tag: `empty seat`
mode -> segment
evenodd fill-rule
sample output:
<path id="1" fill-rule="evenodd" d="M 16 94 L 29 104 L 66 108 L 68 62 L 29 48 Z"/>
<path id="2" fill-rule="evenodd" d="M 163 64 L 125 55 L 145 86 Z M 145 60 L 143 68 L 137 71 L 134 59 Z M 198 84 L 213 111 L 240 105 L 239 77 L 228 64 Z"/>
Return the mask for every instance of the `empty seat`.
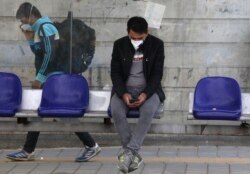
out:
<path id="1" fill-rule="evenodd" d="M 227 77 L 207 77 L 200 80 L 197 84 L 194 95 L 193 114 L 196 119 L 219 120 L 238 120 L 241 115 L 242 106 L 241 101 L 241 93 L 239 85 L 235 79 Z"/>
<path id="2" fill-rule="evenodd" d="M 22 87 L 20 79 L 16 75 L 12 73 L 0 72 L 0 116 L 3 117 L 8 117 L 15 116 L 15 114 L 18 110 L 20 107 L 22 99 Z"/>
<path id="3" fill-rule="evenodd" d="M 38 107 L 38 112 L 39 116 L 44 117 L 82 117 L 87 109 L 89 102 L 89 91 L 88 84 L 86 80 L 83 76 L 75 74 L 59 74 L 53 75 L 48 78 L 44 85 L 42 95 L 41 103 L 39 109 Z"/>

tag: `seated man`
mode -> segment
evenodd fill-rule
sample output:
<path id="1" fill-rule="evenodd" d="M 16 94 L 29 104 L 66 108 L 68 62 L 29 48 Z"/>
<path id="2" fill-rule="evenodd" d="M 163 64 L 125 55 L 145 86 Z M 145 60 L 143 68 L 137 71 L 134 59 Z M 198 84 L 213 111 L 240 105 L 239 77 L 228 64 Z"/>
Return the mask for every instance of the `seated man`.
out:
<path id="1" fill-rule="evenodd" d="M 128 35 L 119 39 L 114 43 L 111 64 L 111 77 L 113 85 L 113 91 L 111 101 L 111 113 L 123 147 L 123 151 L 118 156 L 118 167 L 123 173 L 127 173 L 137 169 L 142 162 L 142 159 L 138 153 L 142 144 L 146 134 L 150 127 L 153 118 L 159 107 L 160 103 L 164 101 L 165 96 L 161 86 L 161 82 L 163 74 L 164 60 L 164 46 L 163 41 L 149 34 L 148 33 L 148 25 L 145 19 L 140 17 L 131 17 L 127 23 L 127 29 Z M 130 108 L 139 108 L 140 117 L 133 132 L 130 129 L 126 116 L 127 113 Z"/>

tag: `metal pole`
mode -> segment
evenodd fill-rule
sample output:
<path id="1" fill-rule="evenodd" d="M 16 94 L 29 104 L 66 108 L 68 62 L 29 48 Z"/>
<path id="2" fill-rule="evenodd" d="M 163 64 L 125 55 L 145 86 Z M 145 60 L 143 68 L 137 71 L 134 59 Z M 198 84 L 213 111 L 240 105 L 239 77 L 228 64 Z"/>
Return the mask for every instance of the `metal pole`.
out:
<path id="1" fill-rule="evenodd" d="M 70 58 L 69 56 L 70 63 L 69 61 L 70 65 L 70 73 L 72 73 L 72 41 L 73 43 L 72 38 L 73 30 L 72 32 L 73 22 L 73 12 L 71 11 L 69 12 L 70 26 Z"/>
<path id="2" fill-rule="evenodd" d="M 69 50 L 69 54 L 70 52 L 69 57 L 69 62 L 70 64 L 69 69 L 70 67 L 69 71 L 71 75 L 72 71 L 72 60 L 73 62 L 72 57 L 72 43 L 73 43 L 72 39 L 74 38 L 72 38 L 73 30 L 72 32 L 73 28 L 72 30 L 73 24 L 73 13 L 72 9 L 73 1 L 71 0 L 70 5 L 70 9 L 68 13 L 68 18 L 70 25 L 70 34 L 69 32 L 70 36 L 70 43 L 69 48 L 70 46 Z"/>

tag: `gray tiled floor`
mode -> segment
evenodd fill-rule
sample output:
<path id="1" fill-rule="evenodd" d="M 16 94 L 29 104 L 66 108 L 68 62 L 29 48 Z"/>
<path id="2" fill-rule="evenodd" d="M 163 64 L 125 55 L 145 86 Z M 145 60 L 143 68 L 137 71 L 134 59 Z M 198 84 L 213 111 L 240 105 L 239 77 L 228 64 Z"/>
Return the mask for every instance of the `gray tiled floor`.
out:
<path id="1" fill-rule="evenodd" d="M 250 168 L 250 147 L 220 146 L 174 146 L 154 147 L 143 147 L 141 150 L 141 155 L 145 161 L 140 167 L 140 168 L 131 174 L 210 174 L 249 174 Z M 121 174 L 116 166 L 117 160 L 117 155 L 121 149 L 118 147 L 103 147 L 100 155 L 96 157 L 89 162 L 83 163 L 78 163 L 74 162 L 75 157 L 81 154 L 83 149 L 79 148 L 66 148 L 44 149 L 36 149 L 36 160 L 31 162 L 12 162 L 4 157 L 7 154 L 13 150 L 0 150 L 0 174 Z"/>

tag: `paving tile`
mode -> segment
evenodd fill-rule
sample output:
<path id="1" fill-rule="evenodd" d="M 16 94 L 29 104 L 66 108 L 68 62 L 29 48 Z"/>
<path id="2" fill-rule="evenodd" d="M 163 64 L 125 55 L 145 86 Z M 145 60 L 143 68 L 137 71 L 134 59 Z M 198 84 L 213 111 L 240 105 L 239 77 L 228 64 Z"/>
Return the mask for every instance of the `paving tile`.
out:
<path id="1" fill-rule="evenodd" d="M 1 174 L 4 174 L 10 171 L 15 168 L 17 164 L 15 163 L 0 163 L 0 168 Z"/>
<path id="2" fill-rule="evenodd" d="M 65 148 L 64 150 L 63 148 L 57 156 L 58 157 L 72 157 L 73 159 L 78 156 L 79 156 L 83 153 L 84 149 L 82 148 Z"/>
<path id="3" fill-rule="evenodd" d="M 187 168 L 186 174 L 207 174 L 207 164 L 189 164 L 188 163 Z"/>
<path id="4" fill-rule="evenodd" d="M 166 164 L 162 163 L 146 163 L 143 169 L 143 174 L 163 174 L 165 169 Z"/>
<path id="5" fill-rule="evenodd" d="M 198 156 L 201 157 L 216 157 L 217 155 L 217 147 L 215 146 L 199 146 L 198 149 Z"/>
<path id="6" fill-rule="evenodd" d="M 186 173 L 187 165 L 188 164 L 182 163 L 168 163 L 166 167 L 166 169 L 164 173 L 165 174 L 184 174 Z"/>
<path id="7" fill-rule="evenodd" d="M 42 152 L 41 151 L 39 155 L 44 158 L 48 158 L 46 157 L 51 158 L 49 157 L 55 158 L 53 157 L 58 157 L 63 150 L 64 149 L 58 148 L 53 149 L 55 148 L 51 148 L 47 149 L 43 149 Z"/>
<path id="8" fill-rule="evenodd" d="M 75 174 L 96 174 L 98 172 L 102 165 L 102 163 L 96 162 L 88 162 L 86 163 L 79 163 L 81 164 L 79 168 L 76 170 Z"/>
<path id="9" fill-rule="evenodd" d="M 229 174 L 229 165 L 227 164 L 208 164 L 208 174 Z"/>
<path id="10" fill-rule="evenodd" d="M 238 157 L 249 158 L 250 158 L 250 147 L 242 147 L 238 148 Z"/>
<path id="11" fill-rule="evenodd" d="M 157 147 L 142 147 L 140 151 L 141 152 L 139 152 L 142 157 L 157 156 L 158 154 L 159 148 Z"/>
<path id="12" fill-rule="evenodd" d="M 190 157 L 196 157 L 198 153 L 198 148 L 196 147 L 182 147 L 178 149 L 178 151 L 177 156 Z"/>
<path id="13" fill-rule="evenodd" d="M 230 165 L 231 173 L 229 174 L 249 174 L 250 172 L 250 164 L 232 164 Z"/>
<path id="14" fill-rule="evenodd" d="M 238 155 L 238 149 L 237 147 L 229 146 L 220 146 L 218 147 L 218 151 L 217 153 L 218 157 L 237 157 Z"/>
<path id="15" fill-rule="evenodd" d="M 117 168 L 116 164 L 103 164 L 96 174 L 118 174 L 119 172 L 118 168 Z"/>
<path id="16" fill-rule="evenodd" d="M 29 173 L 34 169 L 35 169 L 38 164 L 36 163 L 23 162 L 19 163 L 16 163 L 16 165 L 12 170 L 7 173 L 9 174 L 25 174 Z"/>
<path id="17" fill-rule="evenodd" d="M 109 147 L 111 148 L 107 147 L 106 147 L 102 148 L 102 149 L 99 155 L 99 156 L 103 157 L 118 156 L 119 153 L 121 149 L 120 147 Z"/>
<path id="18" fill-rule="evenodd" d="M 51 162 L 49 163 L 39 163 L 30 174 L 49 174 L 56 170 L 60 165 L 60 163 L 53 162 L 53 163 Z"/>
<path id="19" fill-rule="evenodd" d="M 176 147 L 161 147 L 159 151 L 158 152 L 158 156 L 161 157 L 176 157 L 177 156 L 178 148 Z"/>
<path id="20" fill-rule="evenodd" d="M 62 163 L 57 167 L 55 171 L 52 172 L 56 174 L 56 173 L 60 174 L 61 173 L 65 173 L 65 174 L 67 173 L 72 174 L 70 173 L 75 173 L 75 171 L 77 171 L 81 164 L 80 163 L 72 162 L 64 162 Z"/>

